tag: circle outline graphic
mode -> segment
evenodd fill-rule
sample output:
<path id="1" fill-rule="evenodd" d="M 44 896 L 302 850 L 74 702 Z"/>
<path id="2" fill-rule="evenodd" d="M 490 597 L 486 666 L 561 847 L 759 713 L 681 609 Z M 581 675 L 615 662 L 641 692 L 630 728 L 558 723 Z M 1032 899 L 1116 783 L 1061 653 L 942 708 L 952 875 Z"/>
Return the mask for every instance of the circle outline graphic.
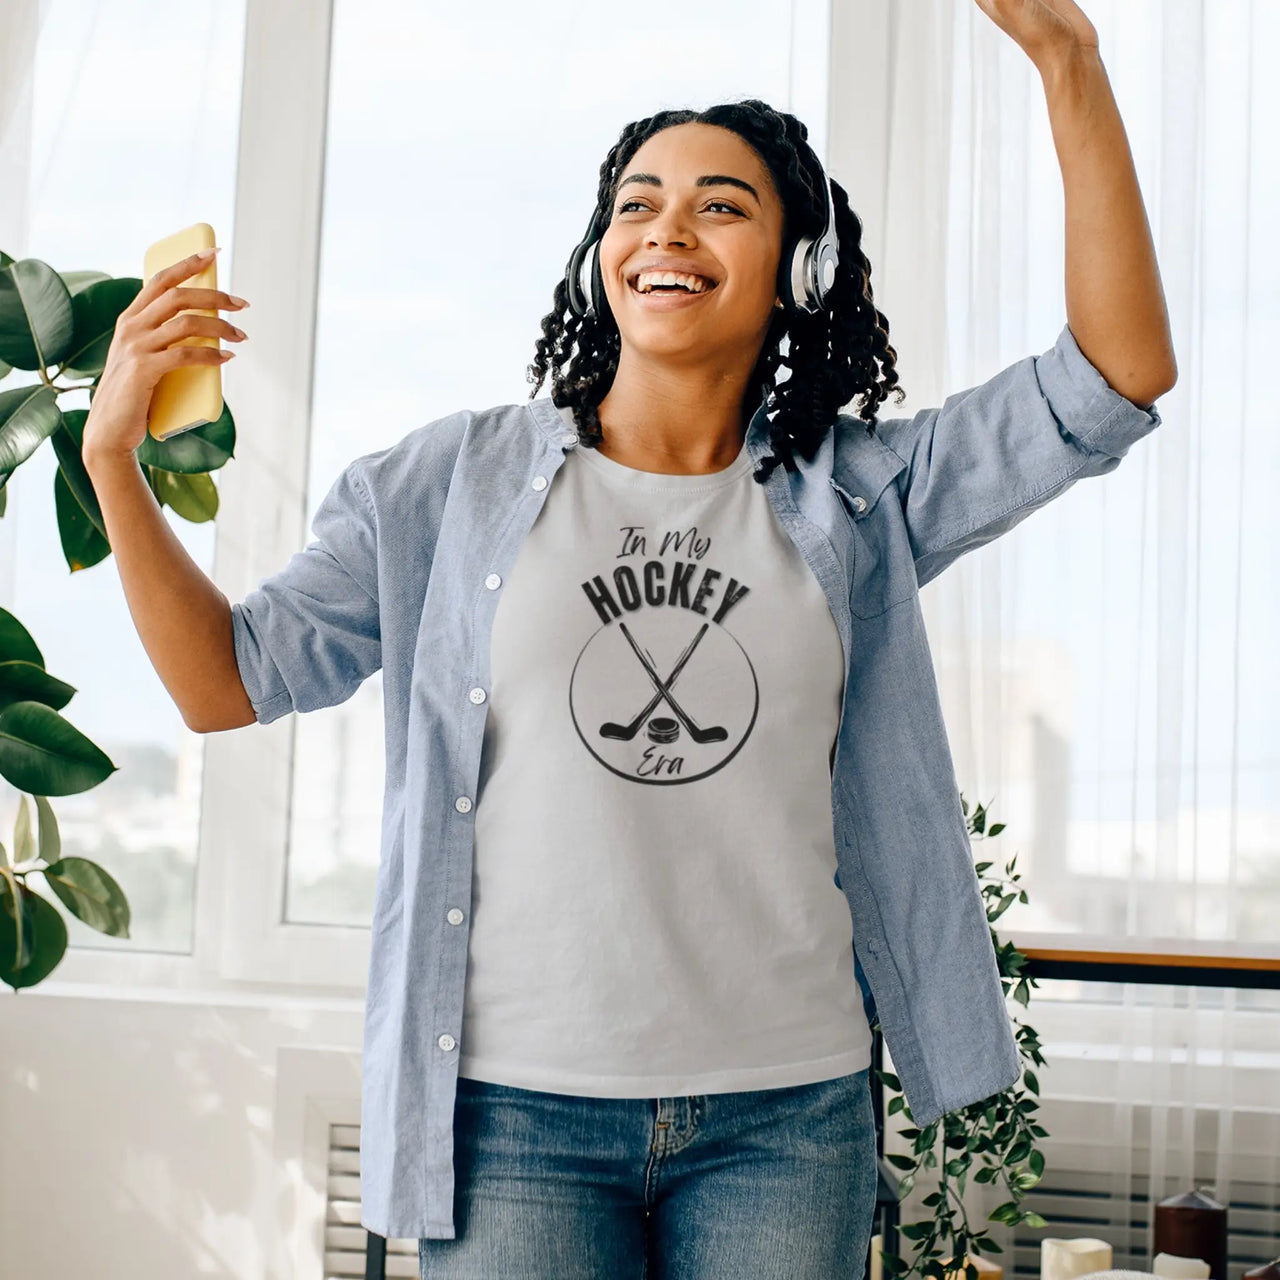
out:
<path id="1" fill-rule="evenodd" d="M 568 703 L 570 716 L 580 740 L 595 760 L 612 773 L 629 781 L 642 784 L 664 786 L 685 784 L 707 778 L 720 770 L 736 756 L 750 737 L 758 716 L 760 700 L 758 680 L 751 660 L 735 635 L 717 622 L 717 630 L 731 640 L 741 652 L 752 681 L 753 705 L 750 719 L 738 742 L 727 755 L 710 768 L 686 777 L 638 777 L 614 766 L 594 749 L 574 711 L 572 692 L 575 677 L 583 656 L 600 633 L 614 626 L 614 621 L 599 625 L 584 643 L 574 663 L 570 674 Z"/>

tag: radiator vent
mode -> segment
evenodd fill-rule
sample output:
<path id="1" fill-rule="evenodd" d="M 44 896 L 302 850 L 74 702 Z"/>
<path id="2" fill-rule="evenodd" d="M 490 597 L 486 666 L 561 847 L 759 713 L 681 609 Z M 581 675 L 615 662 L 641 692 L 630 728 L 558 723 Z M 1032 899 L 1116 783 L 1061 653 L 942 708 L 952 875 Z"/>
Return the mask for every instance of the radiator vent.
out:
<path id="1" fill-rule="evenodd" d="M 366 1275 L 366 1245 L 368 1234 L 361 1224 L 359 1156 L 360 1130 L 358 1125 L 332 1123 L 329 1127 L 329 1137 L 323 1265 L 324 1280 L 350 1280 L 353 1276 L 363 1280 Z M 401 1277 L 417 1280 L 420 1275 L 418 1260 L 418 1243 L 416 1239 L 388 1239 L 386 1243 L 385 1277 L 390 1280 Z"/>

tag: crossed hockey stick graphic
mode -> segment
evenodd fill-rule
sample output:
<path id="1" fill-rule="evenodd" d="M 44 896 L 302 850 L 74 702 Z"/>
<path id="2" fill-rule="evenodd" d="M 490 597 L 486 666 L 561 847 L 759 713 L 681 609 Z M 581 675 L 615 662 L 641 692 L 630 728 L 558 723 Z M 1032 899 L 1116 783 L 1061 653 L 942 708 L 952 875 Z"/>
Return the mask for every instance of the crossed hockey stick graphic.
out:
<path id="1" fill-rule="evenodd" d="M 726 728 L 718 725 L 701 730 L 676 702 L 670 691 L 684 666 L 710 625 L 705 622 L 681 655 L 666 682 L 663 683 L 623 622 L 619 622 L 620 629 L 643 666 L 656 691 L 652 698 L 630 723 L 625 725 L 607 721 L 600 726 L 600 736 L 627 742 L 634 737 L 641 725 L 664 698 L 693 740 L 700 744 L 723 741 L 728 735 Z"/>

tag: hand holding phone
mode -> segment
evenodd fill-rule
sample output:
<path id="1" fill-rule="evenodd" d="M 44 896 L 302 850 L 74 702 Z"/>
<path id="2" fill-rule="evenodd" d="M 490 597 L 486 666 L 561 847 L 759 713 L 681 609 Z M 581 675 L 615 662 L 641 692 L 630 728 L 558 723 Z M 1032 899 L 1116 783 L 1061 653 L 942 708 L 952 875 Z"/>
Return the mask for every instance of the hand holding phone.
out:
<path id="1" fill-rule="evenodd" d="M 222 412 L 220 364 L 235 353 L 219 349 L 218 337 L 240 342 L 244 333 L 216 313 L 221 309 L 241 309 L 249 303 L 217 289 L 213 254 L 202 257 L 189 251 L 180 258 L 144 272 L 145 285 L 118 318 L 102 375 L 94 393 L 84 428 L 83 451 L 132 453 L 148 433 L 160 440 L 216 419 Z M 148 250 L 147 268 L 170 254 L 166 246 L 193 234 L 209 242 L 199 248 L 212 249 L 213 231 L 205 222 L 161 241 Z"/>

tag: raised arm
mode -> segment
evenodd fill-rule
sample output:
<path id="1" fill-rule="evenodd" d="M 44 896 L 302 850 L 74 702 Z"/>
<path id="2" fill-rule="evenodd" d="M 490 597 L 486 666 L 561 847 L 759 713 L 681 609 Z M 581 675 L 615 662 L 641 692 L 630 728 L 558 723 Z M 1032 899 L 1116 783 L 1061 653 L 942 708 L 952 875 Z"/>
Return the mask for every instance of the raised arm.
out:
<path id="1" fill-rule="evenodd" d="M 975 0 L 979 7 L 1025 51 L 1039 71 L 1044 87 L 1053 138 L 1063 178 L 1065 214 L 1065 286 L 1067 322 L 1080 349 L 1113 389 L 1139 406 L 1147 407 L 1176 383 L 1177 373 L 1165 297 L 1141 194 L 1125 130 L 1099 53 L 1097 32 L 1074 0 Z"/>

